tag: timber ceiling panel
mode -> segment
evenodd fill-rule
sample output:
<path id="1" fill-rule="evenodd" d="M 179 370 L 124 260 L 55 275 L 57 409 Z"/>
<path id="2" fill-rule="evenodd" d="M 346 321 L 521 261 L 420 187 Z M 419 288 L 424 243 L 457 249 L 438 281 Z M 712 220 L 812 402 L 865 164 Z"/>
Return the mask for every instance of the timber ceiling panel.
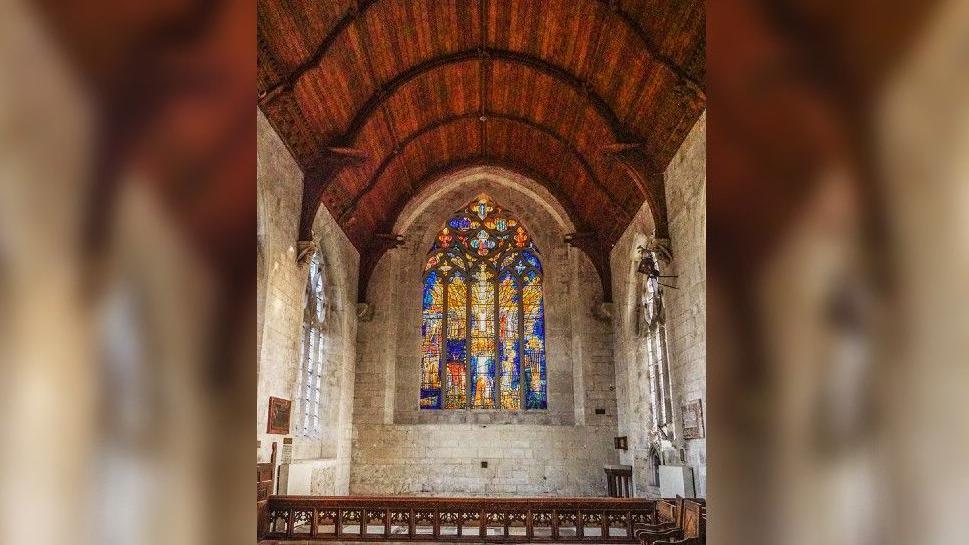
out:
<path id="1" fill-rule="evenodd" d="M 574 74 L 583 74 L 598 39 L 602 22 L 606 17 L 601 6 L 593 2 L 578 2 L 566 0 L 555 0 L 540 3 L 527 0 L 515 0 L 507 2 L 490 2 L 488 8 L 488 44 L 499 49 L 525 52 L 534 57 L 548 60 Z"/>
<path id="2" fill-rule="evenodd" d="M 387 82 L 399 73 L 402 67 L 414 66 L 442 54 L 474 49 L 480 46 L 481 37 L 479 16 L 480 8 L 478 1 L 426 0 L 416 2 L 409 0 L 380 0 L 367 11 L 363 31 L 369 37 L 374 69 L 381 81 Z"/>
<path id="3" fill-rule="evenodd" d="M 308 0 L 284 0 L 276 2 L 257 2 L 258 29 L 265 33 L 267 49 L 273 60 L 281 65 L 283 69 L 292 70 L 310 59 L 314 51 L 321 43 L 323 38 L 333 31 L 341 17 L 351 9 L 354 0 L 330 0 L 323 2 Z"/>
<path id="4" fill-rule="evenodd" d="M 704 4 L 700 2 L 656 2 L 652 0 L 623 0 L 622 5 L 623 16 L 640 28 L 656 54 L 667 58 L 680 68 L 694 81 L 703 82 L 705 75 L 705 14 Z"/>
<path id="5" fill-rule="evenodd" d="M 524 66 L 508 62 L 497 61 L 490 63 L 489 82 L 486 92 L 489 111 L 524 117 L 550 128 L 561 134 L 567 134 L 576 111 L 583 111 L 586 103 L 579 93 L 569 88 L 563 89 L 552 76 L 532 71 Z"/>
<path id="6" fill-rule="evenodd" d="M 698 0 L 655 2 L 624 0 L 357 0 L 342 2 L 259 0 L 259 104 L 306 173 L 300 238 L 308 238 L 317 206 L 326 206 L 362 253 L 372 253 L 361 267 L 367 268 L 387 248 L 385 240 L 403 206 L 438 175 L 473 163 L 504 166 L 536 179 L 556 195 L 587 242 L 583 246 L 602 273 L 610 249 L 644 201 L 648 199 L 660 237 L 667 233 L 661 173 L 704 108 L 703 3 Z M 361 270 L 364 288 L 370 271 Z"/>

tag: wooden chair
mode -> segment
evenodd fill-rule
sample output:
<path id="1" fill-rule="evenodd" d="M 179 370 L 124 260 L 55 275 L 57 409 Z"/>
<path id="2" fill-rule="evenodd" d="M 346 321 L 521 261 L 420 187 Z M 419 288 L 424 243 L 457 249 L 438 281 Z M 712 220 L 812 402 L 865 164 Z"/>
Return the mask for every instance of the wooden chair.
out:
<path id="1" fill-rule="evenodd" d="M 652 525 L 656 526 L 665 525 L 676 525 L 678 522 L 679 511 L 682 506 L 683 498 L 678 496 L 674 499 L 670 499 L 657 502 Z"/>
<path id="2" fill-rule="evenodd" d="M 696 502 L 689 500 L 685 500 L 683 507 L 682 524 L 681 528 L 660 532 L 645 536 L 650 541 L 642 541 L 651 545 L 705 545 L 705 533 L 706 519 L 703 506 Z M 670 534 L 663 537 L 659 534 Z"/>
<path id="3" fill-rule="evenodd" d="M 653 518 L 653 522 L 649 524 L 638 524 L 634 526 L 634 535 L 644 543 L 641 536 L 645 536 L 646 534 L 670 530 L 680 528 L 683 509 L 683 503 L 684 499 L 680 496 L 676 496 L 675 501 L 663 500 L 656 502 L 656 506 Z"/>
<path id="4" fill-rule="evenodd" d="M 277 446 L 275 442 L 272 445 L 271 461 L 267 463 L 257 463 L 257 538 L 261 538 L 265 535 L 266 529 L 267 504 L 269 497 L 273 492 L 274 476 L 276 461 Z"/>
<path id="5" fill-rule="evenodd" d="M 608 496 L 626 498 L 632 497 L 631 489 L 632 471 L 632 466 L 624 466 L 606 465 L 604 469 L 606 476 L 608 488 Z"/>

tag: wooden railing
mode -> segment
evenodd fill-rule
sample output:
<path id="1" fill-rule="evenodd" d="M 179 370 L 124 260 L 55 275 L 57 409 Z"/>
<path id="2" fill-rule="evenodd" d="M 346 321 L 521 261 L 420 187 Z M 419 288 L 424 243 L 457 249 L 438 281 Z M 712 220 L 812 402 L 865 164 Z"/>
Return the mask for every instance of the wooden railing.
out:
<path id="1" fill-rule="evenodd" d="M 270 496 L 266 510 L 265 539 L 283 540 L 394 541 L 455 541 L 536 542 L 579 541 L 593 543 L 638 543 L 633 532 L 633 525 L 651 522 L 655 501 L 638 498 L 445 498 Z"/>

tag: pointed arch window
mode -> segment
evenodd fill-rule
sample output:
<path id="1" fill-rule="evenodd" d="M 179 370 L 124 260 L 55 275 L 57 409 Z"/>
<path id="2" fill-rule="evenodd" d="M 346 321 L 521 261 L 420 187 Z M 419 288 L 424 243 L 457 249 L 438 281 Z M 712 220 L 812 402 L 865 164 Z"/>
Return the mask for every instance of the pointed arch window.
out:
<path id="1" fill-rule="evenodd" d="M 639 270 L 645 274 L 641 299 L 639 307 L 639 332 L 645 343 L 644 350 L 649 381 L 651 417 L 651 432 L 663 439 L 670 440 L 674 438 L 672 403 L 672 391 L 663 287 L 659 281 L 660 275 L 660 263 L 656 252 L 644 250 Z"/>
<path id="2" fill-rule="evenodd" d="M 428 255 L 423 280 L 420 409 L 472 409 L 539 410 L 547 408 L 547 388 L 544 317 L 543 276 L 539 253 L 524 226 L 486 195 L 480 195 L 459 211 L 442 227 Z"/>
<path id="3" fill-rule="evenodd" d="M 296 427 L 295 433 L 301 436 L 315 438 L 320 437 L 321 428 L 320 421 L 320 409 L 322 401 L 322 380 L 326 339 L 325 330 L 327 311 L 327 303 L 325 293 L 325 272 L 318 250 L 312 255 L 306 290 L 306 302 L 304 310 L 300 352 L 301 356 L 301 366 L 299 391 L 300 405 L 300 412 Z"/>
<path id="4" fill-rule="evenodd" d="M 660 484 L 660 467 L 662 464 L 659 454 L 654 445 L 649 451 L 649 467 L 650 471 L 649 474 L 649 485 L 658 487 Z"/>

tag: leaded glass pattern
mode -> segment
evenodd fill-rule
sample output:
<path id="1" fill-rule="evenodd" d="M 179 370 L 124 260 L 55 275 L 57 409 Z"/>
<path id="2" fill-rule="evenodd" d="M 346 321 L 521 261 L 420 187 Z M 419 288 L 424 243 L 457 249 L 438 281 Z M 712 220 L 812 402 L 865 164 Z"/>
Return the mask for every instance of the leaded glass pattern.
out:
<path id="1" fill-rule="evenodd" d="M 544 334 L 544 314 L 541 275 L 530 269 L 524 276 L 524 286 L 522 290 L 522 300 L 524 312 L 523 368 L 524 380 L 527 385 L 525 402 L 527 409 L 544 408 L 546 404 L 545 395 L 546 388 Z"/>
<path id="2" fill-rule="evenodd" d="M 521 400 L 519 395 L 520 365 L 520 340 L 519 319 L 521 300 L 520 282 L 511 271 L 506 270 L 500 275 L 498 283 L 498 354 L 500 402 L 502 408 L 511 409 L 521 409 Z"/>
<path id="3" fill-rule="evenodd" d="M 325 296 L 325 279 L 323 263 L 318 252 L 312 255 L 308 274 L 300 349 L 299 418 L 295 427 L 295 433 L 305 437 L 318 438 L 321 432 L 320 413 L 325 344 L 326 340 L 325 328 L 327 304 Z"/>
<path id="4" fill-rule="evenodd" d="M 423 293 L 422 334 L 422 363 L 421 406 L 429 408 L 440 408 L 441 402 L 441 380 L 440 369 L 443 343 L 444 301 L 444 280 L 439 271 L 430 271 L 425 280 Z"/>
<path id="5" fill-rule="evenodd" d="M 455 272 L 450 275 L 447 286 L 447 300 L 448 310 L 446 314 L 447 333 L 446 350 L 444 355 L 446 387 L 444 408 L 459 408 L 465 406 L 467 398 L 467 312 L 468 288 L 466 278 L 461 272 Z"/>
<path id="6" fill-rule="evenodd" d="M 422 311 L 421 378 L 420 409 L 497 409 L 514 410 L 547 408 L 547 388 L 542 271 L 538 250 L 523 225 L 485 195 L 480 195 L 448 220 L 436 237 L 425 266 Z"/>
<path id="7" fill-rule="evenodd" d="M 645 341 L 644 351 L 650 388 L 651 432 L 659 434 L 662 438 L 672 439 L 674 432 L 672 406 L 672 392 L 670 376 L 670 364 L 667 343 L 666 317 L 662 286 L 659 282 L 660 265 L 655 252 L 648 252 L 643 256 L 644 262 L 648 264 L 647 271 L 644 281 L 640 306 L 641 319 L 640 332 Z"/>

